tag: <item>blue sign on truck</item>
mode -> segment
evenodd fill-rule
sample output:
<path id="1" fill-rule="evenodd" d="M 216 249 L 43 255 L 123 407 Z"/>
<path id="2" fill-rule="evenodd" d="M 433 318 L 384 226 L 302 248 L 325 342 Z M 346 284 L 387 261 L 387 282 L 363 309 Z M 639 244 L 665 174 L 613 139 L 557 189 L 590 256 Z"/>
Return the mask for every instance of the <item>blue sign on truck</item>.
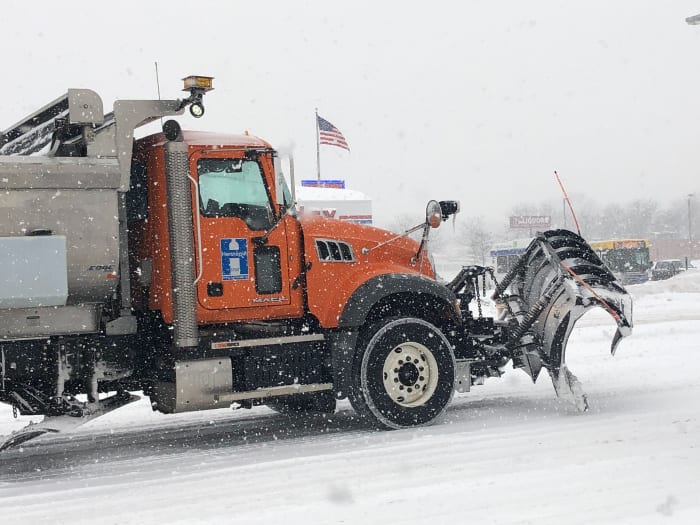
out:
<path id="1" fill-rule="evenodd" d="M 249 278 L 248 253 L 247 242 L 245 238 L 231 238 L 227 239 L 223 238 L 220 240 L 222 280 L 226 281 L 233 280 L 245 280 Z"/>

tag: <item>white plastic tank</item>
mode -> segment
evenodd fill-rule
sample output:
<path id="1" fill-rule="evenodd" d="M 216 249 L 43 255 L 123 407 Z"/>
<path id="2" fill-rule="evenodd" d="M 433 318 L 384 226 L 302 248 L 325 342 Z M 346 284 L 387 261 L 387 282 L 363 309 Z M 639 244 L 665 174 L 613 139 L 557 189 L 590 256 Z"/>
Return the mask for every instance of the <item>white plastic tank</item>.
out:
<path id="1" fill-rule="evenodd" d="M 56 235 L 45 236 L 0 237 L 0 308 L 18 308 L 48 306 L 65 306 L 68 295 L 66 236 Z"/>

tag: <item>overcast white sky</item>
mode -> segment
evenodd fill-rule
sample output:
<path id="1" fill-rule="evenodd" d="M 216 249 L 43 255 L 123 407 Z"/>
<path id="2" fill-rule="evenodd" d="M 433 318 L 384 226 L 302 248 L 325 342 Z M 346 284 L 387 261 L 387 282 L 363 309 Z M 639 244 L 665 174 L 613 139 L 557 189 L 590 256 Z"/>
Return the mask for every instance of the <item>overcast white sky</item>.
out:
<path id="1" fill-rule="evenodd" d="M 461 200 L 465 213 L 505 221 L 512 206 L 523 201 L 538 202 L 560 196 L 552 171 L 558 169 L 570 194 L 596 195 L 603 204 L 615 199 L 654 198 L 666 205 L 700 192 L 698 156 L 700 141 L 700 28 L 686 25 L 684 18 L 700 12 L 700 2 L 680 1 L 547 1 L 379 2 L 375 1 L 235 2 L 189 1 L 4 1 L 0 27 L 3 73 L 0 130 L 74 86 L 95 89 L 109 107 L 114 98 L 156 98 L 154 62 L 159 62 L 161 91 L 164 98 L 182 97 L 180 78 L 192 73 L 215 76 L 215 91 L 207 95 L 205 118 L 182 117 L 183 127 L 239 132 L 247 129 L 278 147 L 294 146 L 299 177 L 315 178 L 316 166 L 314 108 L 343 132 L 353 152 L 322 146 L 322 177 L 347 179 L 349 186 L 373 197 L 375 218 L 387 222 L 393 214 L 415 213 L 420 218 L 428 198 Z"/>

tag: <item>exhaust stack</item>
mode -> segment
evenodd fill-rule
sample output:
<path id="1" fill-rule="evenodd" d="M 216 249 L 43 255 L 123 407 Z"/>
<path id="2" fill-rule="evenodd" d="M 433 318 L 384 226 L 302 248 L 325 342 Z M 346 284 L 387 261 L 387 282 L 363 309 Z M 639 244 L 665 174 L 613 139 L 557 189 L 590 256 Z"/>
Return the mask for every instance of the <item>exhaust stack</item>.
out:
<path id="1" fill-rule="evenodd" d="M 199 342 L 198 328 L 196 314 L 196 304 L 194 240 L 192 224 L 192 210 L 188 163 L 188 147 L 183 141 L 180 133 L 173 135 L 168 134 L 170 139 L 165 145 L 165 164 L 167 184 L 169 242 L 172 278 L 174 341 L 175 348 L 197 347 Z"/>

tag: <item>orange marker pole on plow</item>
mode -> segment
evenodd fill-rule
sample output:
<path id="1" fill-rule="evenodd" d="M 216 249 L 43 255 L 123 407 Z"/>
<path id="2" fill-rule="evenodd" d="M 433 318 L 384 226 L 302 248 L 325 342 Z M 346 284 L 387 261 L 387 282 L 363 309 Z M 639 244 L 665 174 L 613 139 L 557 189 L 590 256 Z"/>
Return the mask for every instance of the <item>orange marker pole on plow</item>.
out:
<path id="1" fill-rule="evenodd" d="M 569 207 L 570 210 L 579 235 L 581 235 L 580 228 L 579 224 L 571 203 L 567 193 L 559 176 L 555 169 L 554 173 L 564 196 L 564 198 Z"/>
<path id="2" fill-rule="evenodd" d="M 593 288 L 587 283 L 575 272 L 567 265 L 560 261 L 560 265 L 578 282 L 591 292 L 594 297 L 599 301 L 615 320 L 617 323 L 620 319 L 620 316 L 614 310 L 599 294 L 595 292 Z"/>

